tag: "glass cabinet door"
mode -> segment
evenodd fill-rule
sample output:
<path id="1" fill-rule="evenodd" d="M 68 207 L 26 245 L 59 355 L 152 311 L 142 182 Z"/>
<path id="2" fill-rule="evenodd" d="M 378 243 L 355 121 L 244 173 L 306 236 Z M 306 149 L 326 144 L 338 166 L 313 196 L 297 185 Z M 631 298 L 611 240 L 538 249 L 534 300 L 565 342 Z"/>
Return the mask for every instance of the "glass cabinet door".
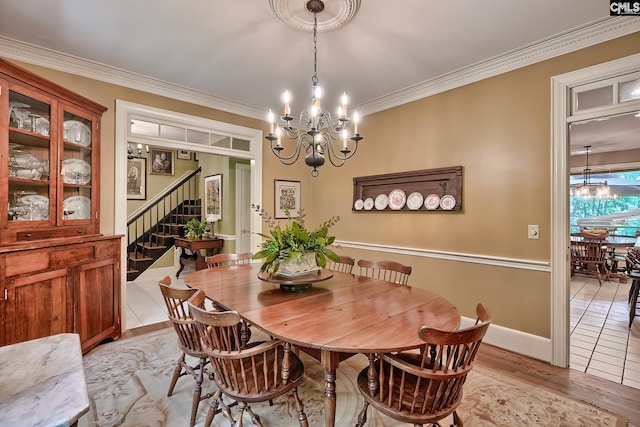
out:
<path id="1" fill-rule="evenodd" d="M 37 99 L 35 94 L 29 96 L 14 90 L 8 90 L 8 163 L 7 220 L 10 226 L 27 226 L 24 222 L 46 224 L 51 222 L 55 205 L 51 200 L 55 200 L 54 186 L 50 184 L 56 180 L 51 178 L 50 166 L 54 160 L 54 151 L 51 147 L 51 106 L 47 99 Z"/>
<path id="2" fill-rule="evenodd" d="M 71 221 L 92 220 L 92 208 L 94 175 L 93 166 L 93 121 L 70 111 L 63 109 L 62 143 L 60 177 L 62 190 L 61 205 L 61 218 L 63 222 Z"/>

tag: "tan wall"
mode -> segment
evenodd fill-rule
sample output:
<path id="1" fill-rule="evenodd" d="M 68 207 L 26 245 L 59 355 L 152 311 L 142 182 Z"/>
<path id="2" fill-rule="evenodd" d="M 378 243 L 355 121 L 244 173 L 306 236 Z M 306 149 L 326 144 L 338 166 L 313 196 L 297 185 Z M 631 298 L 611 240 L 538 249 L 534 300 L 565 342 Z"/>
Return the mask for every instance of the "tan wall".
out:
<path id="1" fill-rule="evenodd" d="M 509 258 L 550 262 L 550 118 L 551 98 L 550 80 L 553 76 L 640 52 L 640 32 L 625 37 L 365 117 L 360 130 L 365 137 L 356 156 L 343 168 L 323 167 L 318 178 L 311 179 L 308 168 L 300 163 L 292 167 L 282 167 L 265 146 L 263 165 L 263 206 L 273 214 L 273 179 L 301 180 L 303 207 L 307 209 L 309 225 L 339 214 L 342 219 L 333 230 L 339 240 Z M 436 291 L 454 302 L 465 316 L 473 317 L 475 304 L 482 300 L 492 310 L 496 324 L 544 337 L 550 337 L 550 274 L 540 272 L 418 257 L 341 249 L 357 258 L 393 259 L 413 265 L 414 272 L 409 283 Z M 463 210 L 459 212 L 351 212 L 353 176 L 423 169 L 463 165 Z M 114 100 L 119 99 L 260 129 L 266 134 L 268 128 L 264 122 L 39 67 L 21 64 L 37 73 L 108 107 L 102 122 L 102 159 L 101 228 L 104 233 L 113 232 Z M 540 224 L 541 240 L 527 240 L 526 224 Z"/>
<path id="2" fill-rule="evenodd" d="M 313 221 L 321 221 L 333 215 L 341 215 L 341 220 L 332 230 L 339 240 L 467 254 L 550 262 L 551 188 L 551 141 L 551 77 L 640 52 L 640 32 L 635 34 L 468 85 L 362 118 L 361 132 L 365 138 L 355 157 L 343 168 L 324 167 L 313 185 Z M 550 337 L 551 277 L 549 273 L 378 252 L 342 248 L 340 252 L 360 258 L 393 259 L 414 266 L 410 284 L 436 291 L 454 302 L 465 316 L 473 317 L 476 302 L 482 301 L 492 310 L 496 324 L 544 337 Z M 353 177 L 452 166 L 463 165 L 463 208 L 461 212 L 352 212 Z M 527 224 L 540 224 L 540 240 L 527 240 Z"/>

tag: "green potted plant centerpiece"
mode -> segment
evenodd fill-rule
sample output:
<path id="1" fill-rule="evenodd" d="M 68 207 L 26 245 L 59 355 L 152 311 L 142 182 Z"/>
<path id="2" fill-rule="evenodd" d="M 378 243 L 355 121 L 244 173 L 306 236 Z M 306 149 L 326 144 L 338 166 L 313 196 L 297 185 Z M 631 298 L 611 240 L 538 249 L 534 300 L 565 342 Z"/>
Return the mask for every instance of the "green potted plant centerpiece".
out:
<path id="1" fill-rule="evenodd" d="M 201 238 L 205 233 L 209 233 L 212 229 L 211 224 L 207 221 L 194 218 L 187 222 L 184 226 L 184 232 L 187 239 L 193 240 Z"/>
<path id="2" fill-rule="evenodd" d="M 284 211 L 287 217 L 285 226 L 283 226 L 257 205 L 252 205 L 270 228 L 269 234 L 257 233 L 264 238 L 260 246 L 261 250 L 253 255 L 253 259 L 265 259 L 259 271 L 263 272 L 292 274 L 326 267 L 327 258 L 333 261 L 338 261 L 338 255 L 327 247 L 335 241 L 335 236 L 328 236 L 328 230 L 341 218 L 334 216 L 324 222 L 315 229 L 310 231 L 305 226 L 304 219 L 305 215 L 303 210 L 298 212 L 299 216 L 293 219 L 288 210 Z"/>

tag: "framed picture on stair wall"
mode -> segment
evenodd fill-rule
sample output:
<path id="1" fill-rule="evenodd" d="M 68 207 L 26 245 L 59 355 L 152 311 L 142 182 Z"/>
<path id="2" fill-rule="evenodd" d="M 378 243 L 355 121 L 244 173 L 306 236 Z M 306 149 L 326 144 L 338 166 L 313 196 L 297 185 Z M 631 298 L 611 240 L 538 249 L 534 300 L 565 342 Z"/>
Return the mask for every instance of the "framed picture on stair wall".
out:
<path id="1" fill-rule="evenodd" d="M 210 222 L 214 222 L 221 219 L 222 205 L 223 200 L 222 197 L 222 174 L 216 174 L 204 178 L 204 205 L 205 219 Z"/>
<path id="2" fill-rule="evenodd" d="M 156 148 L 152 148 L 150 152 L 151 165 L 150 168 L 150 174 L 161 175 L 167 175 L 174 176 L 174 150 L 169 150 Z"/>
<path id="3" fill-rule="evenodd" d="M 127 161 L 127 200 L 146 200 L 146 158 L 134 158 Z"/>

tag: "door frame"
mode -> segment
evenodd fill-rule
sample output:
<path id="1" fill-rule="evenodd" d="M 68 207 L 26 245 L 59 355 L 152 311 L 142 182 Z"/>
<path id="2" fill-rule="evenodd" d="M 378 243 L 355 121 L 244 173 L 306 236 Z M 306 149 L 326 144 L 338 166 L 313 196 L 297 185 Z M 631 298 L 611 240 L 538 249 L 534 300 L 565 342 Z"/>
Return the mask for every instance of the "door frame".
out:
<path id="1" fill-rule="evenodd" d="M 571 114 L 570 91 L 573 87 L 630 73 L 640 70 L 640 54 L 633 55 L 553 77 L 551 86 L 552 94 L 551 157 L 551 233 L 552 237 L 551 248 L 551 338 L 552 349 L 551 364 L 565 368 L 569 366 L 569 315 L 570 311 L 569 296 L 570 277 L 569 178 L 570 177 L 568 120 Z"/>
<path id="2" fill-rule="evenodd" d="M 262 205 L 262 148 L 263 134 L 261 130 L 246 127 L 186 114 L 116 99 L 114 155 L 114 234 L 125 236 L 121 241 L 121 330 L 126 331 L 126 312 L 127 302 L 126 283 L 127 247 L 127 216 L 126 181 L 127 145 L 131 137 L 129 133 L 132 116 L 139 118 L 145 117 L 155 120 L 167 121 L 174 124 L 182 124 L 213 132 L 220 135 L 224 135 L 249 141 L 251 149 L 247 152 L 229 149 L 224 149 L 208 145 L 167 140 L 154 140 L 153 145 L 161 148 L 182 149 L 203 153 L 250 159 L 251 172 L 251 199 L 254 203 Z M 251 229 L 258 233 L 262 232 L 262 220 L 256 215 L 251 215 Z M 259 235 L 254 233 L 250 237 L 252 244 L 258 245 L 260 241 Z"/>
<path id="3" fill-rule="evenodd" d="M 236 252 L 248 252 L 245 248 L 245 242 L 249 240 L 248 246 L 251 247 L 251 238 L 250 236 L 243 227 L 243 224 L 250 222 L 251 215 L 249 209 L 243 209 L 243 198 L 250 197 L 250 190 L 245 187 L 247 181 L 241 177 L 245 176 L 248 172 L 250 180 L 250 176 L 251 170 L 249 165 L 237 163 L 236 166 L 236 190 L 235 188 L 236 196 L 236 238 Z"/>

